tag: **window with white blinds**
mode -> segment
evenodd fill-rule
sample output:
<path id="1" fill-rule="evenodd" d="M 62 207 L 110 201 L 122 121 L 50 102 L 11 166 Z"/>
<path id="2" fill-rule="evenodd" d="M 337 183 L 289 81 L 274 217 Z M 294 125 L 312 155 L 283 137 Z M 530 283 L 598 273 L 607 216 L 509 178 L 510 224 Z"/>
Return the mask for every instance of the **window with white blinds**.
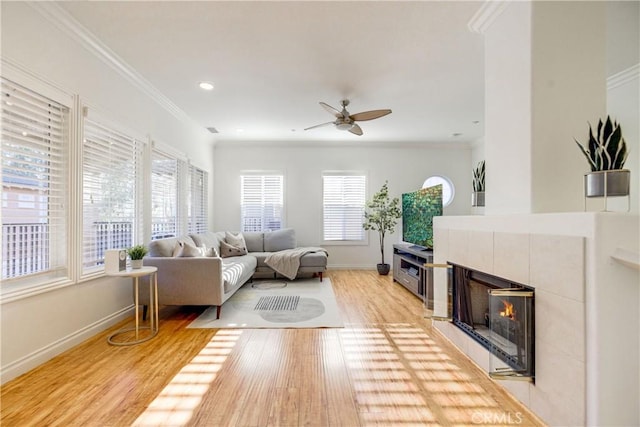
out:
<path id="1" fill-rule="evenodd" d="M 281 229 L 283 225 L 283 175 L 279 174 L 245 174 L 241 176 L 241 227 L 243 232 L 260 231 L 272 231 Z"/>
<path id="2" fill-rule="evenodd" d="M 181 189 L 185 175 L 184 170 L 187 163 L 170 155 L 154 149 L 152 152 L 151 169 L 151 184 L 152 240 L 168 237 L 174 237 L 183 233 L 181 225 L 180 206 Z"/>
<path id="3" fill-rule="evenodd" d="M 105 250 L 110 249 L 126 249 L 139 241 L 136 237 L 140 234 L 142 217 L 139 198 L 142 169 L 143 143 L 110 127 L 85 118 L 84 125 L 83 158 L 83 226 L 82 267 L 85 274 L 103 266 Z"/>
<path id="4" fill-rule="evenodd" d="M 189 191 L 188 214 L 188 233 L 202 233 L 208 231 L 208 173 L 191 165 L 189 167 Z"/>
<path id="5" fill-rule="evenodd" d="M 366 191 L 366 176 L 363 174 L 337 173 L 323 173 L 323 241 L 364 241 L 366 236 L 362 227 L 364 214 Z"/>
<path id="6" fill-rule="evenodd" d="M 2 104 L 1 127 L 2 149 L 2 280 L 23 278 L 31 283 L 45 283 L 54 280 L 69 277 L 68 258 L 68 184 L 69 108 L 34 91 L 3 78 L 1 82 Z"/>

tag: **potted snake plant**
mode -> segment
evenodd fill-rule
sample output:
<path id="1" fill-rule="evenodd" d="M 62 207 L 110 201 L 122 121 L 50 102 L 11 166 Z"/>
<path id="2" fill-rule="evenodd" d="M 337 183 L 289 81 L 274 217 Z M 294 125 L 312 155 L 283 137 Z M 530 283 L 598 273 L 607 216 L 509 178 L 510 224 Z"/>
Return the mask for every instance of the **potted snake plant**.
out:
<path id="1" fill-rule="evenodd" d="M 472 207 L 481 207 L 485 206 L 485 160 L 479 162 L 475 169 L 473 171 L 473 179 L 472 186 L 473 184 L 472 203 Z"/>
<path id="2" fill-rule="evenodd" d="M 630 171 L 623 167 L 628 155 L 626 143 L 622 135 L 621 127 L 618 122 L 607 116 L 605 123 L 600 118 L 595 134 L 589 123 L 589 139 L 587 144 L 583 145 L 574 139 L 590 165 L 591 172 L 585 175 L 585 197 L 628 196 L 630 184 Z"/>

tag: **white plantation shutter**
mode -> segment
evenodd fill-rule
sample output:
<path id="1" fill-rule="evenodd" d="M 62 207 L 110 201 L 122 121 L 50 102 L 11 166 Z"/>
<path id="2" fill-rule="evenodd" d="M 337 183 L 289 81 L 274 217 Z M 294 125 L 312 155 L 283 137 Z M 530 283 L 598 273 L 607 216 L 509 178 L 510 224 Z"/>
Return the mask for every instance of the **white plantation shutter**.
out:
<path id="1" fill-rule="evenodd" d="M 277 174 L 248 174 L 241 176 L 241 227 L 243 232 L 260 231 L 272 231 L 281 229 L 283 225 L 283 175 Z"/>
<path id="2" fill-rule="evenodd" d="M 104 264 L 104 254 L 107 249 L 125 249 L 137 243 L 142 219 L 139 196 L 142 165 L 143 143 L 125 134 L 88 119 L 84 123 L 83 162 L 83 274 Z"/>
<path id="3" fill-rule="evenodd" d="M 189 166 L 189 177 L 188 230 L 189 233 L 202 233 L 208 231 L 208 173 L 193 166 Z"/>
<path id="4" fill-rule="evenodd" d="M 52 280 L 69 277 L 67 254 L 68 219 L 68 150 L 69 108 L 55 101 L 3 78 L 1 82 L 2 102 L 1 130 L 2 150 L 2 279 L 24 278 L 32 283 L 48 282 Z"/>
<path id="5" fill-rule="evenodd" d="M 180 204 L 183 180 L 186 175 L 184 169 L 187 163 L 173 156 L 154 149 L 152 152 L 151 178 L 152 196 L 152 240 L 167 237 L 174 237 L 183 234 L 181 213 L 183 210 Z"/>
<path id="6" fill-rule="evenodd" d="M 366 191 L 366 176 L 359 174 L 337 173 L 324 173 L 323 178 L 323 241 L 365 241 L 365 232 L 362 227 L 364 214 Z"/>

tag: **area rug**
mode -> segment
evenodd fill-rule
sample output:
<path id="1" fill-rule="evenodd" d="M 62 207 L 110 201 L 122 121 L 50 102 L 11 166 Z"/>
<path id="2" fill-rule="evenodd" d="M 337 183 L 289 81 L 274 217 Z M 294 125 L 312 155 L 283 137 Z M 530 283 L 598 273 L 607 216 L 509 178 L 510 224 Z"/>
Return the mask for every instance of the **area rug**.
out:
<path id="1" fill-rule="evenodd" d="M 216 307 L 210 307 L 191 323 L 188 328 L 337 328 L 345 327 L 340 317 L 330 279 L 324 278 L 321 283 L 317 277 L 313 279 L 283 280 L 255 280 L 244 285 L 228 300 L 222 306 L 220 319 L 216 319 Z"/>

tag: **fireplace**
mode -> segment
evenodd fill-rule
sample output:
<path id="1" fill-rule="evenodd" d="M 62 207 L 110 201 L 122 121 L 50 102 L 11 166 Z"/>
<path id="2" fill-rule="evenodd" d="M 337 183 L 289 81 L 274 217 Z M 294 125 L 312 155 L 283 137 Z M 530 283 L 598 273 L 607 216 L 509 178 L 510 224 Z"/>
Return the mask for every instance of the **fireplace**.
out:
<path id="1" fill-rule="evenodd" d="M 482 272 L 450 263 L 452 269 L 449 275 L 452 300 L 452 322 L 484 347 L 491 353 L 489 375 L 498 379 L 513 379 L 533 381 L 535 373 L 534 348 L 534 292 L 533 288 Z"/>

